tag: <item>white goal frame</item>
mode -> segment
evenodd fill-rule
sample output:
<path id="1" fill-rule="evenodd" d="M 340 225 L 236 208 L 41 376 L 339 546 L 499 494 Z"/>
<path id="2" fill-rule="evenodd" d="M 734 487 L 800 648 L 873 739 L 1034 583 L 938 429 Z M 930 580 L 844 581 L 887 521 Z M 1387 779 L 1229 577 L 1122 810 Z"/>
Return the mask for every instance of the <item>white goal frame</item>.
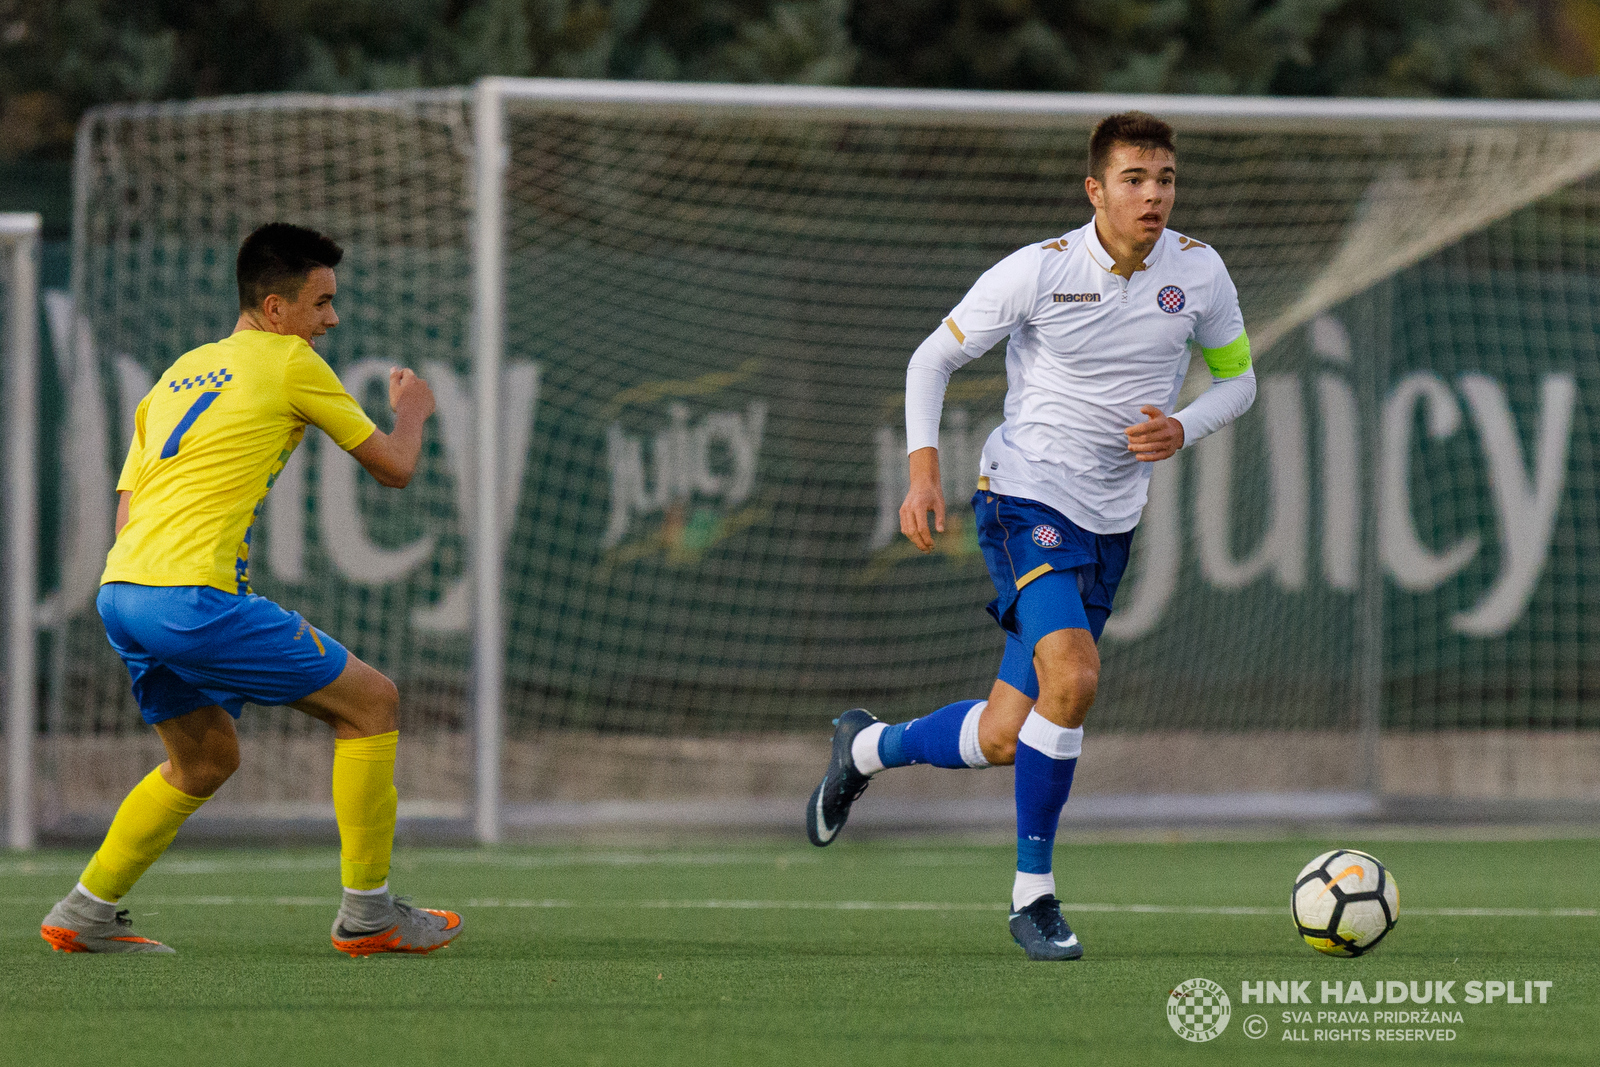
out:
<path id="1" fill-rule="evenodd" d="M 493 533 L 498 504 L 494 468 L 498 430 L 494 389 L 504 357 L 505 274 L 506 110 L 510 101 L 561 109 L 652 108 L 666 113 L 765 112 L 829 114 L 866 122 L 921 116 L 971 123 L 1076 117 L 1088 119 L 1137 108 L 1161 115 L 1182 129 L 1222 130 L 1315 122 L 1338 130 L 1448 126 L 1533 125 L 1600 128 L 1600 103 L 1567 102 L 1334 99 L 1043 93 L 603 81 L 490 77 L 477 82 L 472 98 L 475 143 L 473 184 L 474 362 L 478 403 L 478 516 L 475 545 L 474 720 L 476 728 L 475 835 L 485 844 L 501 840 L 504 817 L 501 804 L 499 748 L 504 719 L 502 693 L 504 648 L 500 546 Z M 1363 531 L 1365 566 L 1358 595 L 1358 617 L 1365 623 L 1356 637 L 1362 791 L 1322 795 L 1307 811 L 1321 817 L 1370 815 L 1378 811 L 1377 767 L 1382 705 L 1383 585 L 1376 564 L 1375 531 Z M 1414 252 L 1412 263 L 1484 224 L 1475 218 Z M 1524 205 L 1507 203 L 1506 213 Z"/>
<path id="2" fill-rule="evenodd" d="M 4 508 L 5 536 L 5 673 L 7 758 L 7 844 L 11 849 L 26 850 L 35 847 L 36 831 L 33 804 L 34 735 L 36 728 L 36 618 L 34 601 L 37 577 L 36 397 L 38 381 L 38 262 L 42 221 L 38 213 L 0 213 L 0 269 L 6 277 L 4 356 L 5 417 Z"/>
<path id="3" fill-rule="evenodd" d="M 302 94 L 209 101 L 189 106 L 199 109 L 381 108 L 406 98 L 460 99 L 472 131 L 472 161 L 461 196 L 468 201 L 472 271 L 470 357 L 476 406 L 475 520 L 470 548 L 473 597 L 471 691 L 473 733 L 471 834 L 481 843 L 499 842 L 508 818 L 501 797 L 501 764 L 505 741 L 505 650 L 502 547 L 496 535 L 500 510 L 498 386 L 506 354 L 508 105 L 593 114 L 611 109 L 669 114 L 746 113 L 834 116 L 871 124 L 919 116 L 954 124 L 1047 122 L 1067 117 L 1087 120 L 1118 111 L 1140 108 L 1169 118 L 1182 130 L 1257 130 L 1314 124 L 1338 131 L 1436 129 L 1454 126 L 1544 126 L 1600 130 L 1600 104 L 1504 101 L 1360 100 L 993 92 L 490 78 L 468 89 L 319 98 Z M 7 315 L 8 411 L 5 464 L 7 651 L 9 840 L 13 847 L 31 847 L 36 829 L 31 802 L 36 673 L 34 652 L 37 512 L 34 466 L 38 340 L 34 315 Z M 1301 817 L 1371 814 L 1377 810 L 1377 754 L 1382 696 L 1382 587 L 1369 520 L 1361 558 L 1368 561 L 1358 593 L 1357 693 L 1362 791 L 1322 795 Z M 0 216 L 0 249 L 8 253 L 5 267 L 37 293 L 38 216 Z M 1459 231 L 1442 228 L 1435 243 L 1414 249 L 1413 262 L 1484 224 L 1482 217 L 1463 221 Z M 83 257 L 84 175 L 76 175 L 75 259 Z M 78 167 L 85 167 L 89 118 L 80 129 Z M 111 110 L 133 113 L 166 105 L 129 105 Z M 74 262 L 75 289 L 81 290 L 83 265 Z M 512 823 L 524 823 L 527 813 L 513 813 Z M 1507 199 L 1505 213 L 1524 205 Z M 1575 177 L 1557 175 L 1558 187 Z"/>

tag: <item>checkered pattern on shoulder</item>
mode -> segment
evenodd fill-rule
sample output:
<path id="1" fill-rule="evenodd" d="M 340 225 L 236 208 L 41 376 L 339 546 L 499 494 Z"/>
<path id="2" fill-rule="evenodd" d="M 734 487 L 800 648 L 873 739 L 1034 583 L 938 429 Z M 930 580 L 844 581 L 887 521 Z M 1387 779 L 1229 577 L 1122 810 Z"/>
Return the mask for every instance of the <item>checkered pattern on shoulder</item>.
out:
<path id="1" fill-rule="evenodd" d="M 232 379 L 231 373 L 225 368 L 221 368 L 202 375 L 173 380 L 167 383 L 172 392 L 186 391 L 195 388 L 218 388 Z"/>

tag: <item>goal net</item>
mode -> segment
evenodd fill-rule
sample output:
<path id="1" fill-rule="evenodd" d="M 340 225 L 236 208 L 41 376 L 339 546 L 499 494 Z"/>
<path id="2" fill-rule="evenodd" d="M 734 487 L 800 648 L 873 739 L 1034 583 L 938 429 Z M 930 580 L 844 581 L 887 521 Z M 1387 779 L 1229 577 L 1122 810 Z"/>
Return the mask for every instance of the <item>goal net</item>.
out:
<path id="1" fill-rule="evenodd" d="M 472 146 L 460 92 L 339 99 L 289 97 L 98 111 L 83 125 L 77 169 L 73 296 L 51 294 L 52 332 L 73 341 L 62 384 L 70 397 L 64 466 L 70 504 L 63 509 L 61 586 L 43 605 L 51 642 L 47 745 L 52 810 L 70 829 L 113 808 L 135 772 L 162 759 L 160 745 L 139 719 L 122 665 L 108 646 L 92 601 L 110 542 L 115 478 L 131 438 L 133 411 L 161 371 L 181 353 L 230 333 L 239 312 L 233 262 L 242 236 L 266 220 L 296 221 L 334 235 L 345 248 L 336 306 L 345 320 L 321 349 L 382 428 L 393 426 L 386 399 L 389 366 L 400 363 L 426 370 L 441 398 L 438 427 L 464 417 L 451 398 L 469 394 L 470 272 L 465 174 Z M 471 787 L 470 724 L 466 719 L 469 640 L 462 626 L 430 621 L 429 610 L 457 581 L 463 556 L 460 455 L 445 448 L 448 431 L 431 436 L 421 471 L 404 493 L 382 490 L 324 437 L 311 432 L 275 484 L 252 536 L 251 576 L 255 590 L 303 613 L 365 660 L 399 680 L 405 695 L 405 752 L 397 772 L 403 824 L 418 817 L 461 817 Z M 205 816 L 272 820 L 332 819 L 327 727 L 287 708 L 253 708 L 239 722 L 244 764 Z"/>
<path id="2" fill-rule="evenodd" d="M 110 489 L 133 405 L 164 364 L 233 323 L 232 250 L 261 221 L 290 218 L 328 231 L 349 250 L 339 273 L 342 324 L 323 351 L 382 424 L 382 372 L 400 360 L 422 370 L 440 397 L 421 475 L 405 493 L 382 492 L 318 437 L 270 496 L 252 565 L 257 590 L 299 609 L 398 680 L 403 693 L 403 793 L 412 814 L 464 814 L 473 796 L 471 664 L 476 633 L 470 558 L 494 536 L 504 567 L 492 590 L 503 619 L 501 798 L 507 802 L 699 796 L 704 789 L 785 796 L 817 771 L 807 760 L 839 709 L 862 704 L 891 720 L 988 692 L 1002 641 L 982 607 L 992 596 L 967 509 L 982 439 L 999 420 L 1006 379 L 998 351 L 959 372 L 948 393 L 941 449 L 951 528 L 926 558 L 896 533 L 906 476 L 901 406 L 906 358 L 981 272 L 1016 247 L 1060 235 L 1088 218 L 1081 191 L 1086 132 L 1103 113 L 1141 105 L 1177 124 L 1182 177 L 1172 226 L 1220 250 L 1237 284 L 1258 357 L 1261 396 L 1249 417 L 1161 467 L 1110 629 L 1090 742 L 1107 755 L 1095 787 L 1109 794 L 1365 790 L 1381 784 L 1377 730 L 1596 725 L 1581 703 L 1599 645 L 1586 641 L 1595 471 L 1580 358 L 1591 351 L 1600 125 L 1586 110 L 554 83 L 493 80 L 478 91 L 106 108 L 90 115 L 80 137 L 75 305 L 55 309 L 75 347 L 72 521 L 62 524 L 63 585 L 46 607 L 56 635 L 48 726 L 55 750 L 94 755 L 53 764 L 57 816 L 101 810 L 152 756 L 89 602 L 109 535 Z M 277 708 L 246 715 L 247 764 L 226 798 L 242 812 L 323 810 L 328 753 L 317 727 Z M 480 471 L 472 369 L 496 336 L 498 448 Z M 749 757 L 712 785 L 692 769 L 740 744 Z M 505 310 L 497 331 L 473 320 L 486 284 Z M 494 486 L 494 530 L 478 529 L 478 489 Z"/>

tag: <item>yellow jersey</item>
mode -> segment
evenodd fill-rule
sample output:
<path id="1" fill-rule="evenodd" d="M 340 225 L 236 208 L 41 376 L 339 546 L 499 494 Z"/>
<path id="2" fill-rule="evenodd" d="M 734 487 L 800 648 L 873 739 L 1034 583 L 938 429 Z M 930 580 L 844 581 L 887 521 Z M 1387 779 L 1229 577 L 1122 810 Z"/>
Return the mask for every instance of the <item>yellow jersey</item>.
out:
<path id="1" fill-rule="evenodd" d="M 322 428 L 337 446 L 348 451 L 365 441 L 376 427 L 328 365 L 302 337 L 243 330 L 223 340 L 186 353 L 167 369 L 136 410 L 134 435 L 116 489 L 131 492 L 129 517 L 110 552 L 101 583 L 124 582 L 152 586 L 207 586 L 231 593 L 249 593 L 250 536 L 256 513 L 310 424 Z"/>

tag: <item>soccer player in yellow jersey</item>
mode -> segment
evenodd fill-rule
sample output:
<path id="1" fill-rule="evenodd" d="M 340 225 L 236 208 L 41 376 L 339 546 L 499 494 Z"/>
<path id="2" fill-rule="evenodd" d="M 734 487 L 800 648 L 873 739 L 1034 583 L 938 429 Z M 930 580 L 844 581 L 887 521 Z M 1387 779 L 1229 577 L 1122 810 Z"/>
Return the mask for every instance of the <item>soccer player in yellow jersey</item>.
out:
<path id="1" fill-rule="evenodd" d="M 172 952 L 161 943 L 137 936 L 118 902 L 173 840 L 179 828 L 239 767 L 235 722 L 245 703 L 292 706 L 334 728 L 332 792 L 341 841 L 342 903 L 331 932 L 334 947 L 353 956 L 384 952 L 425 953 L 446 945 L 463 930 L 455 912 L 415 908 L 389 893 L 387 883 L 396 819 L 397 687 L 301 616 L 251 592 L 248 572 L 252 525 L 268 491 L 310 425 L 318 426 L 386 487 L 403 488 L 416 470 L 424 424 L 436 406 L 429 385 L 407 368 L 391 371 L 389 392 L 395 418 L 393 433 L 379 431 L 310 343 L 340 322 L 332 304 L 342 249 L 331 240 L 306 228 L 272 222 L 245 239 L 236 260 L 241 313 L 231 337 L 186 353 L 167 369 L 136 411 L 134 436 L 118 484 L 117 534 L 96 600 L 109 640 L 127 666 L 141 714 L 162 739 L 168 758 L 129 793 L 76 887 L 44 919 L 41 935 L 58 950 L 90 952 Z"/>

